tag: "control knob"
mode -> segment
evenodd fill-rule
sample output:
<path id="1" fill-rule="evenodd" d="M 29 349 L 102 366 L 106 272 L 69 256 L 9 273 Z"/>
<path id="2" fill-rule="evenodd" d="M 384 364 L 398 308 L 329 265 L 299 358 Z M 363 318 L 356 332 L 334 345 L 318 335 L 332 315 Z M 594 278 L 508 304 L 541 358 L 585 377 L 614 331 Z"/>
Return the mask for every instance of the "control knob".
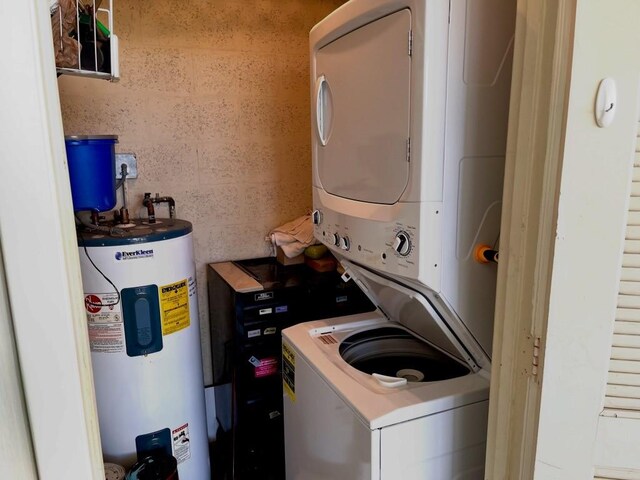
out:
<path id="1" fill-rule="evenodd" d="M 321 211 L 316 209 L 316 210 L 313 211 L 311 216 L 312 218 L 312 223 L 315 225 L 320 225 L 322 222 L 322 215 Z"/>
<path id="2" fill-rule="evenodd" d="M 409 235 L 405 232 L 402 231 L 397 233 L 393 245 L 393 249 L 398 253 L 403 256 L 408 255 L 411 249 L 411 243 Z"/>
<path id="3" fill-rule="evenodd" d="M 350 240 L 348 236 L 344 236 L 346 237 L 342 237 L 340 241 L 340 248 L 346 251 L 349 251 L 350 249 Z"/>
<path id="4" fill-rule="evenodd" d="M 332 242 L 335 246 L 340 246 L 341 239 L 339 235 L 337 233 L 333 233 L 331 236 Z"/>

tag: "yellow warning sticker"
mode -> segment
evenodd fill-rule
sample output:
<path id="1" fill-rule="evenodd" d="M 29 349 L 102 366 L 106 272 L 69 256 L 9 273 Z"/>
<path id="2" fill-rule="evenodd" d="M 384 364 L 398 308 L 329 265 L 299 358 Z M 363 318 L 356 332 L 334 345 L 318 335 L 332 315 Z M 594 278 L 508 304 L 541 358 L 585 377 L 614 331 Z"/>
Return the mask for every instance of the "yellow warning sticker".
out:
<path id="1" fill-rule="evenodd" d="M 288 346 L 284 341 L 282 344 L 282 352 L 283 368 L 282 372 L 283 378 L 283 388 L 287 395 L 288 395 L 292 402 L 296 402 L 295 389 L 295 353 L 292 348 Z"/>
<path id="2" fill-rule="evenodd" d="M 163 335 L 168 335 L 189 327 L 190 323 L 189 296 L 187 278 L 178 282 L 160 287 L 160 300 L 162 315 L 162 331 Z"/>

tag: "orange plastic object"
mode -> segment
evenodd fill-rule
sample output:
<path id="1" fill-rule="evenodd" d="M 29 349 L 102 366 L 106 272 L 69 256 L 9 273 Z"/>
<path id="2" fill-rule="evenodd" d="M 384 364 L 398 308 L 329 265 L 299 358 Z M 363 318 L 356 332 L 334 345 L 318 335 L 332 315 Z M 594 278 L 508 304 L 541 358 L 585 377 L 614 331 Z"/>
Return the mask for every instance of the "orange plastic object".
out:
<path id="1" fill-rule="evenodd" d="M 474 259 L 478 262 L 483 264 L 487 264 L 493 261 L 497 263 L 497 252 L 487 245 L 483 244 L 480 244 L 475 247 L 474 252 Z"/>

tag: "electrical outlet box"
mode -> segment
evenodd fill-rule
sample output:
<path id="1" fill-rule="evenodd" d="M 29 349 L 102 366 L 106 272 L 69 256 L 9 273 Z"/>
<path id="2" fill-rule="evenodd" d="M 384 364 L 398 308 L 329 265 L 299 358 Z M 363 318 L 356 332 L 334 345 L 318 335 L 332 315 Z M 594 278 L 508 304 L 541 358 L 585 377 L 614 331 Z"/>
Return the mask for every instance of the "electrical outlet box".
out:
<path id="1" fill-rule="evenodd" d="M 138 174 L 137 169 L 137 156 L 133 153 L 115 153 L 115 162 L 116 178 L 120 179 L 121 175 L 121 167 L 123 163 L 127 165 L 127 179 L 133 179 L 137 178 Z"/>

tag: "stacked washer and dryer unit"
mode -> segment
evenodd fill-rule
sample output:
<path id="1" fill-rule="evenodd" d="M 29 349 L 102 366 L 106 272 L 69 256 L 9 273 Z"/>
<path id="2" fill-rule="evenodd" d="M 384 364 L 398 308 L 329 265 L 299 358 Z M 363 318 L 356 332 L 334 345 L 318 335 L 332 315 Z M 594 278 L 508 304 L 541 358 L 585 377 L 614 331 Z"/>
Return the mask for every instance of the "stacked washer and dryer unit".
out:
<path id="1" fill-rule="evenodd" d="M 477 264 L 472 255 L 477 244 L 498 244 L 516 2 L 504 0 L 351 0 L 318 24 L 310 33 L 311 54 L 313 189 L 315 235 L 340 258 L 347 273 L 378 306 L 377 312 L 300 324 L 283 331 L 283 375 L 287 480 L 426 479 L 483 479 L 486 438 L 496 274 L 496 266 Z"/>

